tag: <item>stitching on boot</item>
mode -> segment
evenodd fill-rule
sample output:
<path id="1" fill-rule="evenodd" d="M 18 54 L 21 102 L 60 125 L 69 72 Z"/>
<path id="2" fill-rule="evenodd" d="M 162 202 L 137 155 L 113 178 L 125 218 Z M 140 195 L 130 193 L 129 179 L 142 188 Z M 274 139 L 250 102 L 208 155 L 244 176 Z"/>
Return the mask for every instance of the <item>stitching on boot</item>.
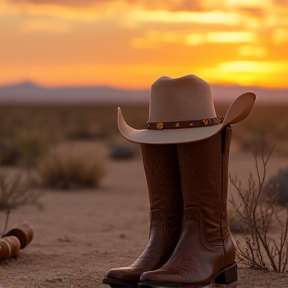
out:
<path id="1" fill-rule="evenodd" d="M 189 208 L 185 208 L 185 210 L 195 210 L 195 214 L 197 222 L 199 228 L 199 232 L 202 244 L 209 250 L 212 251 L 220 251 L 223 249 L 223 245 L 222 243 L 216 244 L 208 242 L 205 235 L 205 223 L 202 214 L 201 209 L 197 207 L 187 207 Z M 184 221 L 187 221 L 186 217 Z"/>
<path id="2" fill-rule="evenodd" d="M 165 211 L 164 211 L 160 209 L 155 209 L 151 211 L 152 214 L 151 225 L 153 220 L 158 220 L 162 221 L 163 227 L 164 239 L 170 244 L 175 244 L 175 240 L 173 240 L 169 232 L 169 227 L 167 217 Z M 155 219 L 154 213 L 155 211 L 157 215 L 159 213 L 161 217 L 161 219 L 157 218 Z"/>

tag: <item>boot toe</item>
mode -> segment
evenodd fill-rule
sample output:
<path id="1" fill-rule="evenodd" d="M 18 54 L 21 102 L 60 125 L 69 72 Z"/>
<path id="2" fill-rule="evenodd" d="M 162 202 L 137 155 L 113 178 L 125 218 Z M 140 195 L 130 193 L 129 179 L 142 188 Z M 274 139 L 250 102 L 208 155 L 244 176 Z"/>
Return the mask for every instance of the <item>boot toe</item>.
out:
<path id="1" fill-rule="evenodd" d="M 122 283 L 120 282 L 127 283 L 131 283 L 137 285 L 139 281 L 141 273 L 140 271 L 136 271 L 127 267 L 124 267 L 120 268 L 114 268 L 107 271 L 102 282 L 108 284 L 113 282 L 117 282 Z"/>
<path id="2" fill-rule="evenodd" d="M 159 269 L 160 270 L 149 271 L 142 274 L 140 278 L 140 282 L 146 282 L 163 283 L 163 284 L 167 283 L 171 284 L 175 283 L 182 283 L 183 279 L 182 275 L 178 273 L 175 271 Z"/>

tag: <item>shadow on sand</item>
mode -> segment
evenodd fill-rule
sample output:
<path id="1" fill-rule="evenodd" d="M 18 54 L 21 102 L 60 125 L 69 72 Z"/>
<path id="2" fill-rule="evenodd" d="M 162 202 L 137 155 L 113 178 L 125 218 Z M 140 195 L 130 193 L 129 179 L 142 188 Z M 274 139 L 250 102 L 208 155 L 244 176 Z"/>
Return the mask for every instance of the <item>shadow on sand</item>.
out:
<path id="1" fill-rule="evenodd" d="M 234 282 L 236 283 L 226 284 L 211 284 L 204 286 L 195 285 L 183 286 L 164 286 L 166 287 L 158 286 L 154 288 L 177 288 L 175 287 L 184 288 L 235 288 L 239 287 L 239 288 L 241 287 L 237 285 L 240 283 Z M 96 287 L 99 288 L 135 288 L 136 286 L 127 285 L 123 286 L 112 286 L 105 284 L 98 284 L 100 285 Z M 142 287 L 144 288 L 143 285 Z"/>

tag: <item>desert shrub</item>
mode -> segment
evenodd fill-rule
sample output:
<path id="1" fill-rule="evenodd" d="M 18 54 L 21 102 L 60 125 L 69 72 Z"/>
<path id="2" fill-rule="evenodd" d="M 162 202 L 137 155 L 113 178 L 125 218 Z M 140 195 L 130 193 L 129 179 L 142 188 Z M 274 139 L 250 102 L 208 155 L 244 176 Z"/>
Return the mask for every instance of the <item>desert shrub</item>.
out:
<path id="1" fill-rule="evenodd" d="M 110 158 L 116 160 L 126 160 L 134 158 L 136 155 L 136 151 L 131 146 L 123 144 L 114 144 L 110 145 Z"/>
<path id="2" fill-rule="evenodd" d="M 20 156 L 18 151 L 16 148 L 3 143 L 0 143 L 0 165 L 3 166 L 10 166 L 15 165 L 18 163 L 19 159 Z"/>
<path id="3" fill-rule="evenodd" d="M 68 133 L 67 134 L 66 136 L 67 140 L 102 140 L 108 137 L 106 133 L 105 130 L 92 126 L 92 127 L 87 124 L 85 126 L 83 123 L 79 123 L 76 127 L 73 127 L 73 130 Z"/>
<path id="4" fill-rule="evenodd" d="M 241 220 L 237 214 L 235 210 L 236 209 L 230 209 L 228 212 L 228 222 L 230 231 L 235 234 L 240 234 L 244 232 L 244 229 L 243 224 Z"/>
<path id="5" fill-rule="evenodd" d="M 39 181 L 39 184 L 45 187 L 69 189 L 69 188 L 86 187 L 97 187 L 102 179 L 106 175 L 107 169 L 104 159 L 101 156 L 95 145 L 87 147 L 78 146 L 76 143 L 67 143 L 66 144 L 55 147 L 44 157 L 40 160 L 37 166 L 37 173 Z"/>
<path id="6" fill-rule="evenodd" d="M 21 173 L 12 174 L 2 169 L 0 172 L 0 210 L 10 210 L 14 209 L 19 206 L 24 205 L 37 205 L 40 209 L 42 205 L 39 201 L 41 194 L 33 189 L 33 181 L 28 176 L 25 180 Z"/>
<path id="7" fill-rule="evenodd" d="M 16 147 L 18 152 L 20 156 L 20 159 L 25 166 L 34 166 L 38 159 L 46 153 L 48 149 L 48 141 L 45 135 L 39 132 L 33 131 L 26 131 L 21 133 L 16 141 Z"/>
<path id="8" fill-rule="evenodd" d="M 244 264 L 252 268 L 272 270 L 278 272 L 285 272 L 288 262 L 288 210 L 285 211 L 285 217 L 280 213 L 276 206 L 276 202 L 278 191 L 275 185 L 271 195 L 265 199 L 262 198 L 263 189 L 266 176 L 267 164 L 274 148 L 274 144 L 270 151 L 266 154 L 262 145 L 261 149 L 260 164 L 258 157 L 258 148 L 254 152 L 254 158 L 256 166 L 256 180 L 252 173 L 249 173 L 247 188 L 243 188 L 240 181 L 230 176 L 230 180 L 232 184 L 236 189 L 238 199 L 232 196 L 231 203 L 236 215 L 241 221 L 241 227 L 243 230 L 242 239 L 236 242 L 236 250 L 237 258 Z M 277 225 L 280 232 L 276 233 L 271 231 L 272 225 Z"/>
<path id="9" fill-rule="evenodd" d="M 287 205 L 288 199 L 288 168 L 284 169 L 280 169 L 276 175 L 272 176 L 268 182 L 268 183 L 264 188 L 265 193 L 268 197 L 272 197 L 270 196 L 273 195 L 273 190 L 276 186 L 278 192 L 276 201 L 278 205 L 285 206 Z"/>

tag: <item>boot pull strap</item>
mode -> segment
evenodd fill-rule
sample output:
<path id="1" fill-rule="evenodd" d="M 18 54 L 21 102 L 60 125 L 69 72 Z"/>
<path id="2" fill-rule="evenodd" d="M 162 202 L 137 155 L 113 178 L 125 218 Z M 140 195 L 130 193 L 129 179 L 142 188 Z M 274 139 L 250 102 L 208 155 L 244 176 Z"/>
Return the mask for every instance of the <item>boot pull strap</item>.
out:
<path id="1" fill-rule="evenodd" d="M 232 128 L 230 124 L 227 124 L 223 130 L 222 135 L 222 155 L 224 156 L 229 154 L 230 146 L 232 135 Z"/>

